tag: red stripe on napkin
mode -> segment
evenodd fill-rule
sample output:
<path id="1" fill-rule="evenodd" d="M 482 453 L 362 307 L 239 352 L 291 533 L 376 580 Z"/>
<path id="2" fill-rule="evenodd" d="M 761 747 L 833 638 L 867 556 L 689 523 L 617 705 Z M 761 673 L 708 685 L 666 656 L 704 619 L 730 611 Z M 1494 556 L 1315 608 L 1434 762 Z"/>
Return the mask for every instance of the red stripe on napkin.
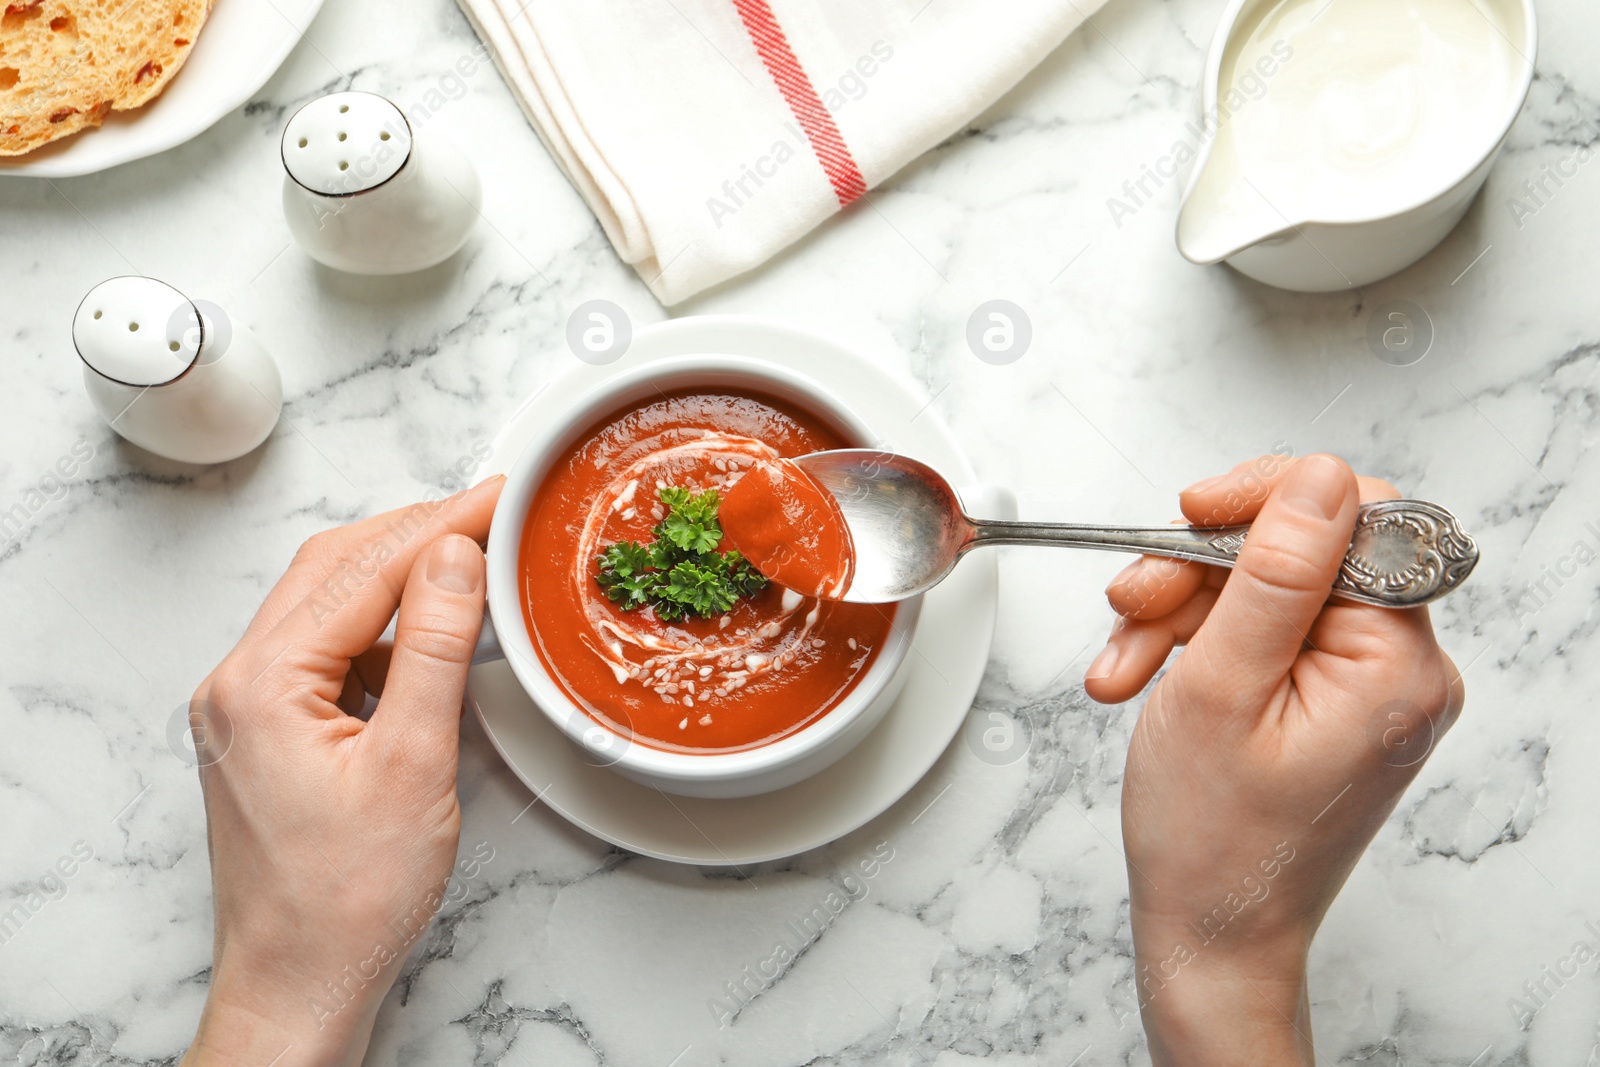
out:
<path id="1" fill-rule="evenodd" d="M 791 48 L 767 0 L 733 0 L 752 41 L 795 118 L 803 129 L 839 200 L 841 207 L 847 206 L 866 192 L 866 183 L 839 130 Z"/>

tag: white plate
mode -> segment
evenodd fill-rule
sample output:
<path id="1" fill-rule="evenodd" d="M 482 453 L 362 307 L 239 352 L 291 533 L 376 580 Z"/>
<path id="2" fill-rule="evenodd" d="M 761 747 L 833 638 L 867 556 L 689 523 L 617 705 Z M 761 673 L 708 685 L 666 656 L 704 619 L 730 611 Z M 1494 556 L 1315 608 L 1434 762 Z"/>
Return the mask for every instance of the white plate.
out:
<path id="1" fill-rule="evenodd" d="M 709 800 L 670 796 L 585 761 L 581 752 L 536 708 L 503 660 L 472 668 L 467 697 L 495 749 L 538 798 L 580 828 L 628 850 L 668 860 L 705 865 L 750 864 L 792 855 L 837 839 L 882 813 L 908 792 L 934 764 L 964 722 L 984 671 L 994 628 L 997 591 L 996 563 L 993 553 L 970 556 L 925 599 L 905 690 L 874 732 L 840 762 L 804 782 L 773 793 L 735 800 Z M 827 338 L 794 328 L 738 316 L 678 319 L 639 331 L 623 359 L 606 367 L 583 367 L 558 379 L 524 403 L 497 439 L 484 476 L 509 470 L 535 427 L 615 371 L 675 354 L 735 354 L 763 358 L 809 375 L 834 392 L 887 437 L 882 446 L 929 462 L 959 484 L 976 481 L 969 463 L 918 387 L 875 366 L 869 358 Z"/>
<path id="2" fill-rule="evenodd" d="M 185 64 L 162 93 L 146 105 L 133 111 L 112 113 L 100 128 L 91 128 L 20 157 L 0 157 L 0 174 L 39 177 L 69 177 L 93 173 L 167 150 L 200 134 L 228 113 L 242 106 L 267 82 L 299 40 L 322 4 L 322 0 L 218 0 Z"/>

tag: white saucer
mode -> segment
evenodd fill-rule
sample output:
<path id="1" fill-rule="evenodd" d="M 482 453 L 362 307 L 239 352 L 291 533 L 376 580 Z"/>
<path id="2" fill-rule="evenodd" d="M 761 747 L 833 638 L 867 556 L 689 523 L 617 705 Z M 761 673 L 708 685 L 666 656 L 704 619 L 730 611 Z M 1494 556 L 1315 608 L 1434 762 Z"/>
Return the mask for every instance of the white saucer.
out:
<path id="1" fill-rule="evenodd" d="M 997 572 L 993 553 L 970 556 L 926 598 L 914 646 L 912 669 L 903 693 L 872 734 L 838 763 L 802 783 L 765 795 L 733 800 L 705 800 L 667 795 L 592 764 L 534 705 L 503 660 L 476 666 L 469 677 L 467 698 L 495 749 L 538 799 L 582 829 L 628 850 L 671 861 L 720 866 L 751 864 L 795 854 L 834 841 L 882 813 L 908 792 L 936 762 L 967 716 L 987 662 L 996 614 Z M 761 358 L 807 373 L 855 408 L 869 424 L 901 428 L 879 446 L 919 458 L 959 484 L 976 482 L 972 467 L 917 385 L 880 369 L 869 357 L 817 334 L 756 319 L 718 316 L 673 320 L 638 331 L 622 359 L 605 367 L 580 365 L 529 398 L 500 433 L 482 476 L 508 471 L 536 426 L 614 372 L 660 358 L 688 354 L 737 354 Z"/>

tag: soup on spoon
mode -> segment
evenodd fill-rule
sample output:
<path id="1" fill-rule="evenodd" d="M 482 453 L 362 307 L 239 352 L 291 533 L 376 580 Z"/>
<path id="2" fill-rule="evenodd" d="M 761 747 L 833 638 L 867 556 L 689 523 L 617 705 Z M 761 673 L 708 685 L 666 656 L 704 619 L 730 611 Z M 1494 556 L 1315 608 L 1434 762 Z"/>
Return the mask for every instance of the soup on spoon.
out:
<path id="1" fill-rule="evenodd" d="M 853 568 L 854 550 L 848 526 L 837 500 L 791 459 L 781 457 L 757 460 L 726 493 L 719 512 L 725 542 L 744 556 L 757 571 L 773 582 L 804 595 L 833 600 L 841 598 L 849 586 Z"/>

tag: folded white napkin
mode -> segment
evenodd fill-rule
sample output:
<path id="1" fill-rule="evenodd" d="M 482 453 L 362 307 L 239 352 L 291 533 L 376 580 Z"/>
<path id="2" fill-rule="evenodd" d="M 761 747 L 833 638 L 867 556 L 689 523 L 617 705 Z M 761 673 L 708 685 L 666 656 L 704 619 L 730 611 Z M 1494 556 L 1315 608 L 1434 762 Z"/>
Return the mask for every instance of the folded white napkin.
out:
<path id="1" fill-rule="evenodd" d="M 663 304 L 673 304 L 762 262 L 961 127 L 1013 85 L 1101 5 L 1101 0 L 457 0 L 486 43 L 537 133 L 596 215 L 622 258 L 634 266 Z"/>

